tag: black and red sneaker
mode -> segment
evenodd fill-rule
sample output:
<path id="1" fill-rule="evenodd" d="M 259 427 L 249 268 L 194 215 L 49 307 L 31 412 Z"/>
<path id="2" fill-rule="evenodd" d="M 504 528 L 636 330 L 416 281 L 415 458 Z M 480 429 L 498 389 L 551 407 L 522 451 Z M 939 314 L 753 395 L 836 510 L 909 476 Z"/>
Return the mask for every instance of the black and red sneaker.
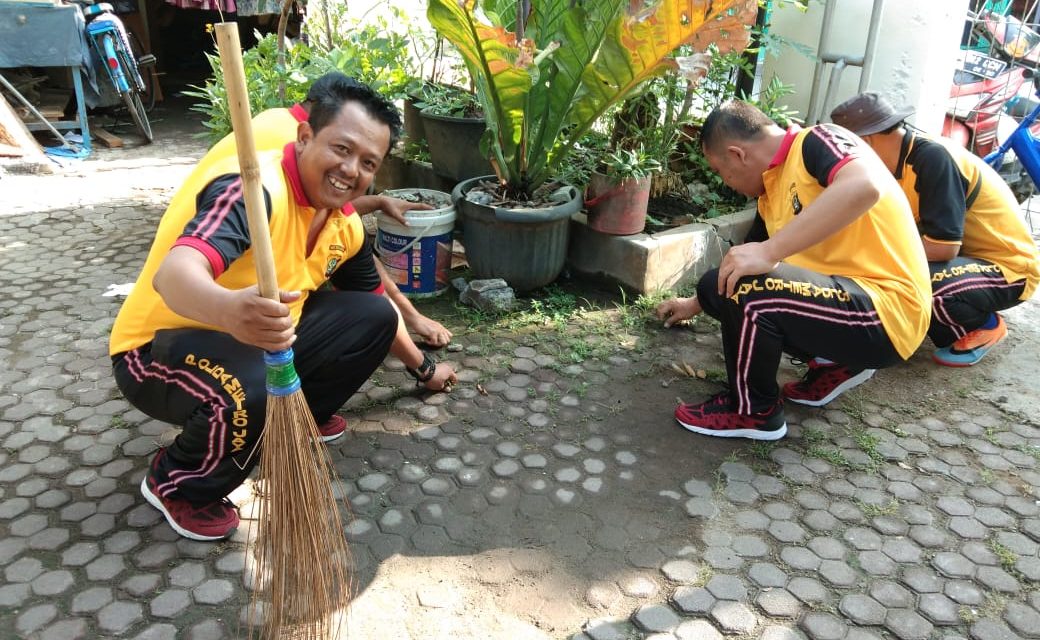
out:
<path id="1" fill-rule="evenodd" d="M 740 414 L 733 410 L 728 390 L 703 403 L 697 404 L 682 404 L 675 410 L 675 416 L 680 425 L 691 432 L 718 437 L 738 437 L 759 440 L 778 440 L 786 435 L 787 429 L 781 401 L 767 411 L 753 414 Z"/>
<path id="2" fill-rule="evenodd" d="M 782 392 L 785 399 L 800 404 L 816 407 L 825 405 L 843 393 L 869 380 L 875 373 L 876 369 L 853 369 L 837 363 L 821 363 L 814 359 L 808 362 L 808 370 L 800 381 L 785 384 Z"/>
<path id="3" fill-rule="evenodd" d="M 160 496 L 156 490 L 154 481 L 149 473 L 141 482 L 141 493 L 149 503 L 163 514 L 171 527 L 181 536 L 195 540 L 210 541 L 223 539 L 231 535 L 239 525 L 240 520 L 233 504 L 226 498 L 204 506 L 196 506 L 183 499 Z"/>

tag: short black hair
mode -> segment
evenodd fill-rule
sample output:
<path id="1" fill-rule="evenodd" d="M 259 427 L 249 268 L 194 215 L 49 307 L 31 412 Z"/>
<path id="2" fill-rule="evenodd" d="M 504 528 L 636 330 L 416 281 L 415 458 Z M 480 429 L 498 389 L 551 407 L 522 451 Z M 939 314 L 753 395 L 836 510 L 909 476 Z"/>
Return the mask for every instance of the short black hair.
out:
<path id="1" fill-rule="evenodd" d="M 731 99 L 721 104 L 708 115 L 702 126 L 700 136 L 701 148 L 710 151 L 721 141 L 730 140 L 750 141 L 757 138 L 771 125 L 776 125 L 767 115 L 753 105 L 743 101 Z"/>
<path id="2" fill-rule="evenodd" d="M 400 113 L 394 104 L 367 85 L 339 72 L 330 72 L 318 78 L 309 89 L 306 99 L 310 106 L 308 120 L 313 132 L 316 134 L 335 119 L 346 102 L 358 102 L 370 116 L 387 125 L 390 130 L 390 142 L 388 151 L 394 148 L 400 139 L 402 131 L 402 122 Z"/>

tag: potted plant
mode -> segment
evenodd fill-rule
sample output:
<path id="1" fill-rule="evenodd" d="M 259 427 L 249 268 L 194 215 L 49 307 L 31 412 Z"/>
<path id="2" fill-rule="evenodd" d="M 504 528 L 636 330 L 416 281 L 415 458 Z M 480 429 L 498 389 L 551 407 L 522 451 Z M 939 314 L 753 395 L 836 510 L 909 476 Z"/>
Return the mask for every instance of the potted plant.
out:
<path id="1" fill-rule="evenodd" d="M 482 12 L 476 0 L 429 0 L 428 17 L 435 30 L 460 51 L 485 112 L 487 130 L 480 147 L 490 159 L 496 175 L 460 182 L 454 193 L 468 259 L 478 277 L 502 277 L 520 291 L 548 284 L 557 277 L 565 261 L 570 215 L 580 209 L 581 199 L 577 189 L 550 181 L 580 139 L 606 110 L 621 100 L 647 80 L 676 65 L 671 53 L 686 44 L 702 49 L 712 41 L 725 50 L 742 50 L 748 43 L 747 25 L 754 24 L 758 0 L 726 0 L 696 4 L 674 0 L 653 2 L 610 0 L 577 4 L 571 0 L 545 0 L 534 5 L 525 1 L 498 0 L 494 11 Z"/>
<path id="2" fill-rule="evenodd" d="M 661 169 L 661 163 L 640 146 L 635 149 L 616 149 L 603 158 L 600 170 L 593 173 L 586 193 L 585 205 L 588 213 L 587 222 L 589 227 L 600 232 L 613 235 L 629 235 L 642 232 L 645 226 L 651 179 L 653 175 Z"/>
<path id="3" fill-rule="evenodd" d="M 485 174 L 492 170 L 487 158 L 479 152 L 480 142 L 486 128 L 483 109 L 475 94 L 457 87 L 437 84 L 426 84 L 423 89 L 421 98 L 415 104 L 420 111 L 432 166 L 435 173 L 456 182 Z"/>

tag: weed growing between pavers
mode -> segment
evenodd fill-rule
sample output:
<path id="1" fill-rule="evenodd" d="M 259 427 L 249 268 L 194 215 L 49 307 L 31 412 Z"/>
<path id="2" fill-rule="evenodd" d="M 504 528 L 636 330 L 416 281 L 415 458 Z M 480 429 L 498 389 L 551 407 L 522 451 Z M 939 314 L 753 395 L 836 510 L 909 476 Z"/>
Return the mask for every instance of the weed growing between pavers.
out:
<path id="1" fill-rule="evenodd" d="M 1003 569 L 1017 578 L 1021 578 L 1019 573 L 1015 568 L 1015 564 L 1018 556 L 1009 548 L 1002 544 L 994 538 L 990 538 L 987 542 L 988 547 L 998 558 Z"/>
<path id="2" fill-rule="evenodd" d="M 961 620 L 967 624 L 970 624 L 980 619 L 987 618 L 997 620 L 1003 615 L 1007 603 L 1005 597 L 1001 595 L 992 593 L 987 593 L 984 601 L 979 607 L 973 607 L 965 606 L 960 608 L 958 613 Z"/>

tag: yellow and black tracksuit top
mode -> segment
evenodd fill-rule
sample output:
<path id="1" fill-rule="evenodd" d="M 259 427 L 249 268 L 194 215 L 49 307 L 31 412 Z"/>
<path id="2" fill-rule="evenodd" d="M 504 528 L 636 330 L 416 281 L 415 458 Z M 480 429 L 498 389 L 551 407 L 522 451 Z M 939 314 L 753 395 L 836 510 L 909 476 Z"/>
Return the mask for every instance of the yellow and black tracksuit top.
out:
<path id="1" fill-rule="evenodd" d="M 895 176 L 910 203 L 912 212 L 922 237 L 939 244 L 961 243 L 960 255 L 987 261 L 998 266 L 1009 284 L 1025 279 L 1025 287 L 1020 299 L 1029 299 L 1040 281 L 1040 254 L 1018 212 L 1019 206 L 1011 190 L 997 172 L 980 158 L 949 141 L 933 138 L 908 130 L 903 138 Z"/>
<path id="2" fill-rule="evenodd" d="M 250 243 L 237 157 L 228 157 L 208 163 L 204 171 L 194 172 L 182 186 L 163 216 L 145 264 L 130 294 L 120 310 L 111 333 L 109 351 L 113 356 L 149 343 L 157 330 L 179 328 L 218 329 L 181 316 L 169 309 L 152 285 L 152 280 L 161 263 L 173 246 L 189 246 L 199 251 L 208 259 L 217 283 L 229 289 L 243 288 L 256 284 L 257 278 Z M 294 324 L 298 321 L 307 296 L 330 279 L 338 289 L 374 291 L 381 285 L 362 223 L 349 203 L 340 213 L 328 217 L 309 255 L 307 251 L 308 230 L 316 213 L 304 194 L 297 166 L 295 145 L 291 142 L 281 151 L 260 153 L 261 175 L 269 217 L 279 290 L 297 290 L 303 293 L 300 299 L 288 304 Z"/>
<path id="3" fill-rule="evenodd" d="M 298 104 L 288 109 L 282 108 L 268 109 L 251 118 L 255 148 L 259 154 L 268 151 L 280 151 L 289 143 L 296 140 L 298 124 L 307 119 L 307 112 Z M 237 158 L 237 148 L 234 133 L 227 135 L 212 146 L 202 158 L 198 161 L 186 180 L 185 185 L 199 180 L 201 176 L 208 175 L 213 165 L 231 158 Z M 194 202 L 197 193 L 187 189 L 180 189 L 173 195 L 169 208 L 180 208 Z"/>
<path id="4" fill-rule="evenodd" d="M 867 292 L 894 347 L 904 359 L 909 358 L 923 341 L 929 324 L 931 295 L 928 266 L 907 202 L 893 179 L 885 172 L 886 181 L 890 186 L 871 209 L 843 228 L 816 244 L 786 258 L 787 263 L 822 274 L 849 277 Z M 862 141 L 846 130 L 835 125 L 825 124 L 805 129 L 790 128 L 781 147 L 763 176 L 765 191 L 758 201 L 759 213 L 770 236 L 780 230 L 819 196 L 845 164 L 871 151 Z"/>

